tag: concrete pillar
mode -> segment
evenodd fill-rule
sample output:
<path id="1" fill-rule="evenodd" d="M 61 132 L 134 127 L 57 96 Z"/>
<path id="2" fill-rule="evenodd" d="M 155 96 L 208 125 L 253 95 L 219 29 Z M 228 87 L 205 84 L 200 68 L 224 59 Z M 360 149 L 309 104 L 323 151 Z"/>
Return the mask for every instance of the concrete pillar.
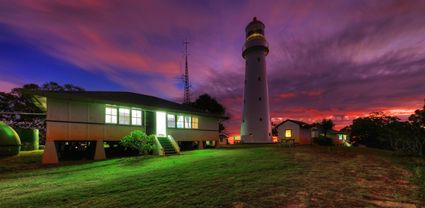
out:
<path id="1" fill-rule="evenodd" d="M 216 148 L 220 146 L 221 145 L 219 140 L 215 140 L 213 141 L 214 143 L 214 147 Z"/>
<path id="2" fill-rule="evenodd" d="M 56 164 L 59 162 L 56 148 L 55 143 L 54 141 L 46 141 L 43 155 L 42 160 L 42 164 Z"/>
<path id="3" fill-rule="evenodd" d="M 198 141 L 198 149 L 204 149 L 204 145 L 203 141 Z"/>
<path id="4" fill-rule="evenodd" d="M 105 150 L 104 148 L 104 144 L 103 140 L 99 140 L 101 141 L 96 141 L 96 147 L 95 151 L 94 160 L 105 160 L 106 158 Z"/>

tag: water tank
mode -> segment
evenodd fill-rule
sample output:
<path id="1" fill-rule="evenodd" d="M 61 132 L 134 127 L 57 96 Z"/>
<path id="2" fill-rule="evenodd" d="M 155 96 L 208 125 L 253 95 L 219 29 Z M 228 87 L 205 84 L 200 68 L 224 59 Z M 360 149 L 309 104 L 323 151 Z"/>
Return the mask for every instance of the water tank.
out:
<path id="1" fill-rule="evenodd" d="M 19 154 L 19 153 L 21 146 L 21 142 L 19 136 L 13 128 L 9 126 L 2 122 L 0 122 L 0 156 L 10 156 Z"/>
<path id="2" fill-rule="evenodd" d="M 37 129 L 29 129 L 19 128 L 15 128 L 15 130 L 18 134 L 21 142 L 21 151 L 25 151 L 38 150 L 39 148 L 39 130 Z"/>

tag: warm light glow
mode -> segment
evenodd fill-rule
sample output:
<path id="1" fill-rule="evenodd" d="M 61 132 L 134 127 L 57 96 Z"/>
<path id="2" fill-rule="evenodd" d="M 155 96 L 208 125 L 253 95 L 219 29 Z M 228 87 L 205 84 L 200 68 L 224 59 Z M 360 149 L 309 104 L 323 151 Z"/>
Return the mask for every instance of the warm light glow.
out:
<path id="1" fill-rule="evenodd" d="M 286 129 L 285 132 L 285 137 L 287 138 L 291 138 L 292 136 L 292 130 L 290 129 Z"/>
<path id="2" fill-rule="evenodd" d="M 228 144 L 236 144 L 241 142 L 241 140 L 240 135 L 236 135 L 228 137 Z"/>
<path id="3" fill-rule="evenodd" d="M 198 127 L 198 117 L 192 117 L 192 128 L 194 129 L 198 129 L 199 125 Z"/>
<path id="4" fill-rule="evenodd" d="M 277 143 L 278 141 L 278 137 L 276 136 L 272 136 L 272 139 L 274 143 Z"/>
<path id="5" fill-rule="evenodd" d="M 262 34 L 258 33 L 254 33 L 252 34 L 247 37 L 247 41 L 255 39 L 264 39 L 264 36 Z"/>

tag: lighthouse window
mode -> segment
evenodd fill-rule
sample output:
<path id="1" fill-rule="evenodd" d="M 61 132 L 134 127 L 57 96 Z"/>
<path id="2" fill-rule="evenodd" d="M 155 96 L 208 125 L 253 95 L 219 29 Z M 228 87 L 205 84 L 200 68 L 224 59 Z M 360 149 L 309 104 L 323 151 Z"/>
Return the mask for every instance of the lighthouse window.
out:
<path id="1" fill-rule="evenodd" d="M 258 98 L 260 102 L 262 99 L 261 97 Z"/>
<path id="2" fill-rule="evenodd" d="M 262 121 L 262 120 L 261 116 L 259 120 Z"/>
<path id="3" fill-rule="evenodd" d="M 260 58 L 257 58 L 257 61 L 260 62 Z"/>
<path id="4" fill-rule="evenodd" d="M 258 81 L 261 81 L 261 77 L 258 77 Z"/>

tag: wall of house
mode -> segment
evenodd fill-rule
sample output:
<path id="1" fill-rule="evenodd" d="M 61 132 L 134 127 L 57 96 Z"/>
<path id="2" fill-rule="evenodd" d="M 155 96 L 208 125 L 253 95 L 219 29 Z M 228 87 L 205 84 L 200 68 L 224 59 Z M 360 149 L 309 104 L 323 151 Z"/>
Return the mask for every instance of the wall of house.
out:
<path id="1" fill-rule="evenodd" d="M 300 128 L 300 139 L 299 143 L 302 144 L 310 144 L 312 143 L 311 130 L 310 128 Z"/>
<path id="2" fill-rule="evenodd" d="M 145 126 L 117 125 L 119 124 L 105 124 L 105 104 L 64 100 L 52 98 L 47 98 L 47 117 L 46 126 L 47 124 L 46 140 L 81 141 L 97 140 L 114 141 L 119 140 L 133 130 L 140 130 L 145 131 Z"/>
<path id="3" fill-rule="evenodd" d="M 199 128 L 197 129 L 191 129 L 171 128 L 167 128 L 167 134 L 171 135 L 177 141 L 210 141 L 214 140 L 219 141 L 218 120 L 215 118 L 208 117 L 202 116 L 198 116 L 199 120 Z"/>
<path id="4" fill-rule="evenodd" d="M 285 130 L 287 129 L 291 129 L 292 131 L 292 139 L 295 139 L 295 143 L 302 144 L 311 144 L 311 132 L 310 128 L 302 128 L 297 124 L 293 122 L 289 121 L 288 121 L 284 123 L 277 128 L 278 131 L 278 135 L 279 139 L 285 139 Z"/>
<path id="5" fill-rule="evenodd" d="M 146 131 L 146 122 L 144 117 L 143 126 L 124 125 L 114 124 L 105 124 L 105 109 L 106 103 L 93 103 L 52 98 L 47 98 L 47 119 L 46 123 L 47 127 L 46 140 L 51 141 L 90 141 L 94 140 L 117 141 L 130 132 L 134 130 L 139 130 Z M 219 140 L 218 125 L 218 119 L 216 118 L 202 116 L 198 116 L 199 129 L 187 129 L 167 128 L 167 134 L 171 135 L 177 141 L 196 141 Z M 125 106 L 128 107 L 140 107 L 138 106 Z"/>
<path id="6" fill-rule="evenodd" d="M 284 123 L 278 127 L 278 135 L 279 139 L 287 139 L 289 138 L 285 138 L 285 130 L 287 129 L 291 129 L 292 131 L 292 135 L 291 139 L 295 139 L 295 142 L 298 143 L 300 142 L 300 129 L 299 125 L 289 121 Z"/>

